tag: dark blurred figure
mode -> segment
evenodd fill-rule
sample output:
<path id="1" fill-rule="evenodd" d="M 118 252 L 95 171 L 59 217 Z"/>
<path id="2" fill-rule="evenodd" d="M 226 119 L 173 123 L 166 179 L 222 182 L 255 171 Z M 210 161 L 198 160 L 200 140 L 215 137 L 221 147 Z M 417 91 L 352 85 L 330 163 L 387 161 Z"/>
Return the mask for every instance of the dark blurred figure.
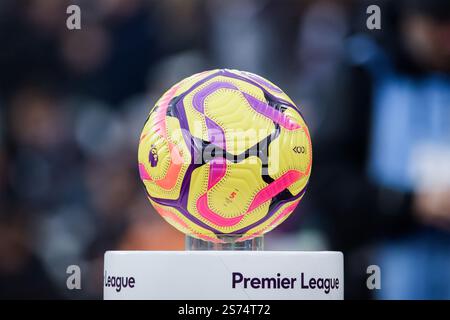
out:
<path id="1" fill-rule="evenodd" d="M 382 31 L 365 31 L 365 9 L 358 8 L 360 20 L 355 21 L 358 30 L 347 40 L 345 56 L 339 70 L 332 78 L 332 85 L 318 90 L 320 108 L 315 146 L 315 166 L 310 193 L 324 216 L 332 249 L 343 250 L 346 256 L 346 298 L 370 297 L 366 284 L 368 265 L 376 264 L 381 267 L 381 290 L 376 291 L 375 297 L 385 299 L 450 299 L 450 81 L 450 2 L 443 0 L 414 0 L 410 1 L 384 1 L 380 3 L 382 18 Z"/>
<path id="2" fill-rule="evenodd" d="M 21 212 L 13 212 L 8 216 L 0 216 L 0 232 L 2 236 L 0 244 L 0 299 L 58 299 L 62 298 L 50 275 L 46 270 L 45 267 L 33 251 L 31 247 L 32 242 L 29 238 L 30 232 L 30 227 Z M 8 209 L 3 207 L 2 210 Z"/>

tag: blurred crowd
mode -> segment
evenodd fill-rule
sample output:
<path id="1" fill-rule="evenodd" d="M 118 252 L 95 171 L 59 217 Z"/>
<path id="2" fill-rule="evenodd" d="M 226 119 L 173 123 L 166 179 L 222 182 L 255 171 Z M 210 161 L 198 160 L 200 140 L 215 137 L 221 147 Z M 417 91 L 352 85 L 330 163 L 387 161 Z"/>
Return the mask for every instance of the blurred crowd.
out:
<path id="1" fill-rule="evenodd" d="M 148 202 L 139 179 L 136 162 L 138 137 L 148 112 L 157 99 L 170 85 L 191 74 L 212 68 L 235 68 L 260 74 L 283 88 L 302 109 L 311 131 L 314 153 L 314 163 L 309 190 L 295 214 L 265 239 L 267 249 L 296 250 L 339 250 L 345 253 L 345 285 L 347 298 L 450 298 L 450 6 L 448 0 L 357 1 L 318 0 L 279 1 L 273 0 L 97 0 L 28 0 L 24 1 L 4 0 L 0 5 L 0 298 L 102 298 L 103 255 L 106 250 L 183 250 L 185 237 L 159 218 Z M 382 273 L 382 289 L 374 292 L 366 288 L 366 267 L 372 264 L 380 265 Z M 75 264 L 82 269 L 82 290 L 66 290 L 66 267 Z M 381 6 L 381 30 L 368 30 L 366 8 L 370 3 Z M 68 30 L 66 9 L 72 3 L 81 7 L 81 30 Z"/>

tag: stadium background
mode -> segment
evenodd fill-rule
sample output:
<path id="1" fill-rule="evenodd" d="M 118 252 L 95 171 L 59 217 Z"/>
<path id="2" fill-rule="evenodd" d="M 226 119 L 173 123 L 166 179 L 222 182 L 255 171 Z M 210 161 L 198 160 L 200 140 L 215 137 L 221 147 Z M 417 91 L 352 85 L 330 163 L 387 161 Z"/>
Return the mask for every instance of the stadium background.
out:
<path id="1" fill-rule="evenodd" d="M 158 216 L 148 202 L 139 179 L 136 160 L 138 137 L 150 107 L 170 85 L 189 75 L 203 70 L 224 67 L 251 71 L 269 79 L 284 89 L 303 110 L 310 127 L 314 153 L 314 162 L 310 188 L 296 213 L 266 238 L 266 249 L 297 250 L 342 250 L 345 255 L 345 298 L 450 298 L 450 109 L 450 8 L 447 0 L 375 1 L 315 1 L 121 0 L 75 1 L 53 0 L 5 0 L 0 6 L 0 298 L 27 298 L 98 299 L 102 297 L 103 255 L 106 249 L 183 250 L 184 237 Z M 417 137 L 426 137 L 426 144 L 419 146 L 425 156 L 427 178 L 412 178 L 405 172 L 406 156 L 417 143 Z M 380 265 L 382 273 L 382 290 L 369 291 L 366 286 L 366 267 L 372 264 Z M 379 4 L 382 11 L 382 30 L 366 29 L 366 9 L 369 4 Z M 82 291 L 66 289 L 66 266 L 78 264 L 82 271 Z M 66 29 L 66 8 L 71 3 L 81 7 L 82 30 Z M 406 130 L 405 115 L 413 115 L 414 130 Z M 382 145 L 384 131 L 392 135 L 388 146 Z M 393 111 L 386 119 L 381 102 Z"/>

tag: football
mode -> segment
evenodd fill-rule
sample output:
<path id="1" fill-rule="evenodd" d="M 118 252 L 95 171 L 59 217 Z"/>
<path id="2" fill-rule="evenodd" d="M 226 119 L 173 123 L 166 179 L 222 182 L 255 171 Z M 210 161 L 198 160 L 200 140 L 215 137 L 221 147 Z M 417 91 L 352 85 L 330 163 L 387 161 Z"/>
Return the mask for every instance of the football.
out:
<path id="1" fill-rule="evenodd" d="M 149 113 L 141 134 L 138 151 L 139 172 L 149 200 L 158 213 L 170 224 L 187 235 L 207 241 L 222 242 L 228 235 L 234 235 L 238 241 L 248 240 L 272 230 L 290 216 L 303 197 L 310 177 L 312 164 L 312 147 L 309 131 L 299 107 L 277 86 L 256 74 L 235 70 L 222 69 L 202 72 L 189 77 L 172 86 L 156 103 Z"/>

